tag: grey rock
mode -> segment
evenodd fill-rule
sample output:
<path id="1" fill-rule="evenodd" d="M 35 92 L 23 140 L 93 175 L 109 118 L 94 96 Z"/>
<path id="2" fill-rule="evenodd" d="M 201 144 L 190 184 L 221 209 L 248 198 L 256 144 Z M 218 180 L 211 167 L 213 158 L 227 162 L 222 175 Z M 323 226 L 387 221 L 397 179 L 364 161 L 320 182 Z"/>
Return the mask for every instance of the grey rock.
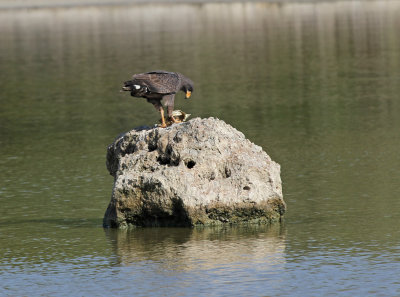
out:
<path id="1" fill-rule="evenodd" d="M 268 223 L 280 220 L 286 208 L 283 198 L 280 174 L 280 165 L 275 162 L 258 146 L 247 140 L 243 134 L 221 120 L 210 118 L 204 119 L 196 118 L 187 122 L 176 124 L 166 128 L 155 128 L 141 127 L 120 135 L 107 149 L 107 168 L 115 180 L 111 200 L 102 222 L 105 227 L 147 226 L 184 226 L 250 223 Z"/>

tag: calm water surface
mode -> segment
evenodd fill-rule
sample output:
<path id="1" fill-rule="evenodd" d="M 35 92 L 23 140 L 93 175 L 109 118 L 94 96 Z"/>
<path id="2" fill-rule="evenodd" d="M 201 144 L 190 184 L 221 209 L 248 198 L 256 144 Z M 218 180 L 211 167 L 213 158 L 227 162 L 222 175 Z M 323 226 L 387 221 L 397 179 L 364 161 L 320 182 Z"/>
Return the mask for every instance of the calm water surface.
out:
<path id="1" fill-rule="evenodd" d="M 225 296 L 400 296 L 400 153 L 400 1 L 347 1 L 308 3 L 235 3 L 157 4 L 0 10 L 0 296 Z M 160 228 L 125 231 L 105 230 L 100 225 L 110 198 L 113 180 L 105 168 L 106 147 L 120 133 L 144 124 L 151 125 L 158 119 L 157 112 L 146 101 L 118 93 L 121 83 L 133 74 L 154 69 L 180 71 L 196 82 L 193 100 L 183 100 L 183 93 L 176 99 L 176 107 L 196 116 L 221 118 L 243 132 L 251 140 L 262 147 L 281 165 L 284 195 L 288 210 L 284 223 L 272 226 L 236 227 L 197 229 Z"/>

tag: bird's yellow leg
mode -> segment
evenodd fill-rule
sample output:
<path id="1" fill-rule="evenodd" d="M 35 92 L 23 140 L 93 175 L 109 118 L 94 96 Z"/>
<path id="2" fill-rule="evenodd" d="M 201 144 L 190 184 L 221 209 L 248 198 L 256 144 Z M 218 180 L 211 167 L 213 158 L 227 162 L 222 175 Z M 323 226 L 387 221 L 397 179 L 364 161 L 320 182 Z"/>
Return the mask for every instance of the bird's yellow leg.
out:
<path id="1" fill-rule="evenodd" d="M 162 106 L 159 106 L 159 111 L 161 115 L 161 123 L 162 121 L 161 126 L 162 128 L 166 128 L 167 127 L 164 116 L 164 110 Z"/>

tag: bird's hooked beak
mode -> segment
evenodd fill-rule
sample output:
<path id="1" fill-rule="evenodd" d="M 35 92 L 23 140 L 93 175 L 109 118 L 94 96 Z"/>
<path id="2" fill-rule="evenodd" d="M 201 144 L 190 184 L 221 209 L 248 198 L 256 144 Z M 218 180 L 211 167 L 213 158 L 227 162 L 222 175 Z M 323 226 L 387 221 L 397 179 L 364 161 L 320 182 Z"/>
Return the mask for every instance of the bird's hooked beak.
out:
<path id="1" fill-rule="evenodd" d="M 191 95 L 191 91 L 188 90 L 187 92 L 186 90 L 186 94 L 185 99 L 189 99 Z"/>

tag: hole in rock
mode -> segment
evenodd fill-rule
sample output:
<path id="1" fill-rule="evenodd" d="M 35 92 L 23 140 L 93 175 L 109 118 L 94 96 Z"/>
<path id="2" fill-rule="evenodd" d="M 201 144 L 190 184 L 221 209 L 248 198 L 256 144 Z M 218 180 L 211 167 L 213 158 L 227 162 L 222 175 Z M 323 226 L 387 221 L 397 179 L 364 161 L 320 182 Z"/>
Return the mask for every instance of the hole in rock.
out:
<path id="1" fill-rule="evenodd" d="M 157 158 L 157 162 L 161 165 L 166 165 L 170 164 L 170 159 L 168 158 L 163 158 L 160 156 Z"/>
<path id="2" fill-rule="evenodd" d="M 155 144 L 149 143 L 148 147 L 148 151 L 151 152 L 156 150 L 157 148 L 157 144 Z"/>
<path id="3" fill-rule="evenodd" d="M 159 156 L 157 157 L 157 161 L 160 165 L 177 166 L 178 166 L 180 161 L 180 159 L 179 158 L 175 159 L 173 159 L 169 156 Z"/>
<path id="4" fill-rule="evenodd" d="M 243 190 L 249 191 L 250 189 L 250 187 L 249 186 L 245 186 L 244 188 L 243 186 Z"/>
<path id="5" fill-rule="evenodd" d="M 192 160 L 190 160 L 187 162 L 186 163 L 187 168 L 191 169 L 192 168 L 196 165 L 196 162 Z"/>
<path id="6" fill-rule="evenodd" d="M 229 178 L 231 175 L 231 170 L 227 167 L 225 167 L 225 172 L 223 173 L 225 173 L 224 177 L 227 178 Z"/>

